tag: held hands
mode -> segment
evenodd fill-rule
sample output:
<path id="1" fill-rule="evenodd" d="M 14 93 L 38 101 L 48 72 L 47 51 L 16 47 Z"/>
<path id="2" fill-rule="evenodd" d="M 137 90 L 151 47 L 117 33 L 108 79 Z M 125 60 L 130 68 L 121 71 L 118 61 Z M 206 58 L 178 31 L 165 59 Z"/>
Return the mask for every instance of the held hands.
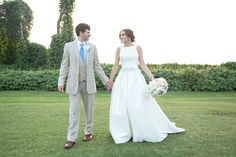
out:
<path id="1" fill-rule="evenodd" d="M 113 85 L 113 81 L 109 80 L 105 85 L 108 91 L 111 91 Z M 59 87 L 58 85 L 58 90 L 59 92 L 64 93 L 64 87 L 65 86 L 61 85 Z"/>
<path id="2" fill-rule="evenodd" d="M 105 85 L 108 91 L 111 91 L 113 86 L 113 82 L 114 81 L 110 80 L 105 84 L 107 85 Z"/>

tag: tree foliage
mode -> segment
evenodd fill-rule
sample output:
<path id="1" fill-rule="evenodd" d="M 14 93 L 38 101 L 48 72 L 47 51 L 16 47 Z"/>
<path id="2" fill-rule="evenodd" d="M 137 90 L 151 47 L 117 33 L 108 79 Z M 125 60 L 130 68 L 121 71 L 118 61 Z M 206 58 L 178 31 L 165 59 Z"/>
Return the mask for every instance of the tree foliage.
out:
<path id="1" fill-rule="evenodd" d="M 5 52 L 6 52 L 8 45 L 8 38 L 6 32 L 6 28 L 2 27 L 0 29 L 0 63 L 4 63 L 3 62 L 6 58 L 4 51 Z"/>
<path id="2" fill-rule="evenodd" d="M 4 48 L 1 48 L 1 52 L 0 54 L 2 59 L 2 63 L 11 64 L 15 62 L 16 56 L 16 46 L 20 39 L 21 40 L 25 40 L 29 37 L 31 28 L 32 28 L 33 14 L 32 16 L 33 13 L 29 6 L 24 1 L 20 0 L 16 0 L 12 1 L 4 1 L 0 6 L 0 29 L 4 36 L 1 36 L 1 43 L 5 43 Z"/>
<path id="3" fill-rule="evenodd" d="M 17 69 L 25 69 L 29 70 L 42 69 L 47 67 L 48 58 L 47 51 L 45 47 L 39 44 L 35 43 L 29 43 L 29 41 L 27 40 L 20 40 L 22 41 L 18 42 L 16 52 L 16 65 L 15 65 Z"/>
<path id="4" fill-rule="evenodd" d="M 52 67 L 55 68 L 59 68 L 63 52 L 63 48 L 65 43 L 74 40 L 73 29 L 73 24 L 72 15 L 74 7 L 74 4 L 75 0 L 60 0 L 59 7 L 60 14 L 59 17 L 57 24 L 57 34 L 55 35 L 53 35 L 52 40 L 50 46 L 50 62 Z"/>

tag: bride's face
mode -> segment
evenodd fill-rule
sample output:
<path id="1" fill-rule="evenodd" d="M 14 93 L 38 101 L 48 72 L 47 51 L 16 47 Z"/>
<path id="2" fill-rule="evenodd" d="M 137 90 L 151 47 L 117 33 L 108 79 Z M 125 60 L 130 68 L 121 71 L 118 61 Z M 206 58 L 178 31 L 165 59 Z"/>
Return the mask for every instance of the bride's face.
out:
<path id="1" fill-rule="evenodd" d="M 119 35 L 119 36 L 121 43 L 126 43 L 130 42 L 130 37 L 127 36 L 124 31 L 121 31 Z"/>

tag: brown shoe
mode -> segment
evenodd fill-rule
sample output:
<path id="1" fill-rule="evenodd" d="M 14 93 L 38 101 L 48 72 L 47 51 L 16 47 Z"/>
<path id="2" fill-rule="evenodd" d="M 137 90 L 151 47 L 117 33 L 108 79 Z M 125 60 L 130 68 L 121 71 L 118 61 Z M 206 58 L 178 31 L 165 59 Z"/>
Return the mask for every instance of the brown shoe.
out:
<path id="1" fill-rule="evenodd" d="M 86 134 L 88 135 L 84 135 L 83 141 L 86 141 L 84 142 L 92 140 L 93 136 L 92 138 L 92 134 Z"/>
<path id="2" fill-rule="evenodd" d="M 67 142 L 64 146 L 65 149 L 69 149 L 73 147 L 75 144 L 75 142 L 69 141 L 67 141 Z"/>

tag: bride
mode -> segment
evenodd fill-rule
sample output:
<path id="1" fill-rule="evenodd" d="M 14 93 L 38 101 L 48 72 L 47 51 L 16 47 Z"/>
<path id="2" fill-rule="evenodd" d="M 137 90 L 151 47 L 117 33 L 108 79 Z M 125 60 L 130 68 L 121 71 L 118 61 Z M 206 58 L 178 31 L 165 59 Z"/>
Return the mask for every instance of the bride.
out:
<path id="1" fill-rule="evenodd" d="M 186 131 L 181 128 L 176 127 L 175 123 L 171 122 L 159 106 L 154 98 L 147 93 L 147 84 L 144 77 L 141 72 L 139 68 L 140 67 L 148 77 L 151 80 L 155 79 L 149 69 L 144 62 L 143 57 L 143 53 L 141 47 L 133 44 L 135 38 L 132 30 L 128 29 L 120 30 L 119 38 L 124 45 L 121 47 L 117 48 L 115 59 L 115 62 L 112 69 L 110 77 L 110 81 L 113 81 L 116 74 L 119 68 L 120 61 L 122 66 L 120 70 L 112 88 L 111 102 L 110 106 L 109 125 L 109 129 L 112 136 L 116 144 L 127 143 L 131 138 L 135 142 L 140 142 L 144 141 L 151 142 L 159 142 L 163 140 L 167 137 L 168 133 L 178 133 Z"/>

